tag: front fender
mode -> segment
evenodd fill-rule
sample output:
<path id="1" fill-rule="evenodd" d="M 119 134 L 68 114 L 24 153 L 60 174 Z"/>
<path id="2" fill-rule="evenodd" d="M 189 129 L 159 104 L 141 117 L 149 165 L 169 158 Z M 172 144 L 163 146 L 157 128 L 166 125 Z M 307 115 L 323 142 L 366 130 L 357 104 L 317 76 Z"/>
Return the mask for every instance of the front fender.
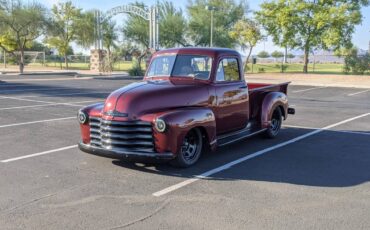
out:
<path id="1" fill-rule="evenodd" d="M 278 107 L 282 108 L 282 113 L 285 119 L 287 118 L 288 102 L 287 96 L 284 93 L 280 92 L 269 92 L 264 98 L 261 109 L 261 124 L 262 128 L 266 128 L 270 127 L 270 122 L 272 118 L 273 111 Z"/>
<path id="2" fill-rule="evenodd" d="M 207 140 L 210 144 L 212 149 L 215 148 L 216 142 L 216 126 L 215 117 L 213 113 L 210 109 L 206 108 L 193 108 L 186 108 L 162 112 L 153 116 L 148 115 L 152 120 L 153 124 L 157 118 L 163 119 L 166 123 L 167 127 L 165 132 L 161 133 L 154 128 L 153 130 L 156 152 L 167 152 L 169 151 L 175 154 L 179 152 L 182 142 L 184 138 L 188 131 L 196 127 L 200 127 L 202 130 Z"/>
<path id="3" fill-rule="evenodd" d="M 105 103 L 97 103 L 95 104 L 94 104 L 84 107 L 81 109 L 79 109 L 87 114 L 88 114 L 88 120 L 90 116 L 99 117 L 101 116 L 101 112 L 103 108 L 104 104 Z M 81 138 L 83 143 L 88 144 L 86 143 L 90 143 L 90 127 L 88 122 L 85 124 L 80 124 Z"/>

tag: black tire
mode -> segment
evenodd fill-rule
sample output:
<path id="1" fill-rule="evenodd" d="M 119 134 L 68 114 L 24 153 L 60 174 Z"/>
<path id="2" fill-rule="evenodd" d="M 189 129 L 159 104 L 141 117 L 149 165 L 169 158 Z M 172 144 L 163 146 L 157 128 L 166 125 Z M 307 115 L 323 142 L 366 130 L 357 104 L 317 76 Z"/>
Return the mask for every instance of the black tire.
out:
<path id="1" fill-rule="evenodd" d="M 203 140 L 202 135 L 199 129 L 191 129 L 186 135 L 184 139 L 180 149 L 175 159 L 170 162 L 172 166 L 178 167 L 185 168 L 189 167 L 193 165 L 197 162 L 201 155 L 203 146 Z"/>
<path id="2" fill-rule="evenodd" d="M 281 128 L 282 122 L 282 113 L 280 108 L 279 107 L 275 109 L 272 116 L 271 123 L 270 127 L 267 129 L 265 133 L 264 133 L 267 138 L 275 138 L 278 134 Z"/>

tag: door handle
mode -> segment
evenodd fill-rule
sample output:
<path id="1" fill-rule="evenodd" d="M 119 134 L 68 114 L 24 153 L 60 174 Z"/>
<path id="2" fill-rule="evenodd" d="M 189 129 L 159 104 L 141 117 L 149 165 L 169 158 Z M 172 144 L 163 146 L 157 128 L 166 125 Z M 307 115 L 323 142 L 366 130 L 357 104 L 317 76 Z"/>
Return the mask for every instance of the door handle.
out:
<path id="1" fill-rule="evenodd" d="M 246 89 L 248 87 L 246 86 L 240 86 L 239 89 Z"/>

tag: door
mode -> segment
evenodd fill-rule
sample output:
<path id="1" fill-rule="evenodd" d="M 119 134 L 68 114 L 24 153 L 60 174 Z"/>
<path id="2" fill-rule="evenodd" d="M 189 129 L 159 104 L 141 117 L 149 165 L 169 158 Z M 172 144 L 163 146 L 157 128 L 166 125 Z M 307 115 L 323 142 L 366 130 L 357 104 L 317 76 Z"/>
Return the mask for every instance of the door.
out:
<path id="1" fill-rule="evenodd" d="M 240 65 L 237 58 L 232 57 L 228 58 L 223 58 L 218 64 L 215 82 L 216 105 L 214 110 L 216 118 L 217 135 L 245 128 L 248 122 L 249 117 L 248 88 L 240 72 Z"/>

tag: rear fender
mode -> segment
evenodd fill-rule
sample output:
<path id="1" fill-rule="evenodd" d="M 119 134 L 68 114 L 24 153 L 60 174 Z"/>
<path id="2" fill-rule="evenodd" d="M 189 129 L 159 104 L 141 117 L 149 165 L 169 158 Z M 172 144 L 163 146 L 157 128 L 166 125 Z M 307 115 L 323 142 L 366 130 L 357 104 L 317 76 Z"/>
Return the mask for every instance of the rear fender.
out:
<path id="1" fill-rule="evenodd" d="M 215 117 L 213 113 L 210 109 L 206 108 L 183 108 L 185 109 L 171 110 L 173 111 L 164 112 L 152 117 L 154 125 L 156 118 L 162 118 L 165 122 L 167 127 L 165 132 L 161 133 L 156 130 L 153 125 L 153 130 L 156 152 L 167 152 L 169 151 L 175 154 L 179 152 L 182 142 L 186 134 L 192 129 L 198 127 L 200 128 L 206 140 L 210 145 L 211 149 L 215 149 L 216 143 L 216 126 Z"/>
<path id="2" fill-rule="evenodd" d="M 273 111 L 278 107 L 282 107 L 282 113 L 284 117 L 284 120 L 287 119 L 288 101 L 286 94 L 285 94 L 281 92 L 269 92 L 264 98 L 261 109 L 261 124 L 262 128 L 266 128 L 270 127 L 270 122 L 272 118 Z"/>

